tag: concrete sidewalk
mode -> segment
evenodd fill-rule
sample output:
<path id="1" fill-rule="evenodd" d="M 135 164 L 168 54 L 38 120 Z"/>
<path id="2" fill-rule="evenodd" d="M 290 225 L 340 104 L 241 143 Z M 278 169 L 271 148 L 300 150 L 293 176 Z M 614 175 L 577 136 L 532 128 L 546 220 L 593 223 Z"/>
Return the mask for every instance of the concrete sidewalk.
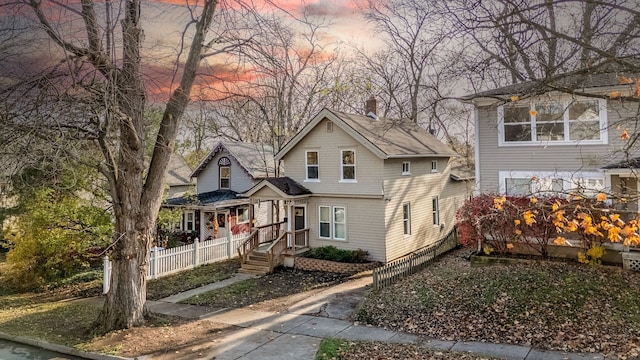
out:
<path id="1" fill-rule="evenodd" d="M 586 360 L 605 359 L 599 354 L 582 354 L 540 350 L 525 346 L 471 342 L 444 341 L 435 339 L 426 340 L 414 335 L 372 327 L 359 325 L 347 320 L 366 293 L 370 288 L 371 276 L 349 281 L 329 288 L 290 307 L 286 312 L 280 313 L 257 311 L 246 308 L 234 309 L 218 309 L 175 303 L 174 299 L 183 299 L 211 289 L 195 289 L 190 291 L 188 295 L 179 294 L 163 300 L 148 303 L 149 309 L 153 312 L 195 319 L 206 319 L 213 322 L 237 326 L 239 329 L 207 344 L 198 346 L 197 353 L 170 354 L 149 356 L 139 359 L 152 360 L 184 360 L 188 359 L 247 360 L 289 359 L 293 360 L 314 359 L 319 345 L 323 338 L 336 338 L 358 341 L 377 341 L 414 344 L 440 350 L 467 352 L 504 359 L 525 360 Z M 235 277 L 228 280 L 227 284 L 243 279 Z"/>

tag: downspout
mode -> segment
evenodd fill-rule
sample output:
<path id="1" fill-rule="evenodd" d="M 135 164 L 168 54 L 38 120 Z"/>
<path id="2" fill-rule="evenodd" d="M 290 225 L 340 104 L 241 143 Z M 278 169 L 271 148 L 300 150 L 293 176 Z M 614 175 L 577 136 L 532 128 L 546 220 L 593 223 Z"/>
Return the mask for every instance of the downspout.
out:
<path id="1" fill-rule="evenodd" d="M 475 174 L 475 195 L 479 195 L 480 193 L 481 178 L 480 175 L 480 140 L 479 142 L 480 135 L 480 131 L 478 109 L 477 105 L 474 104 L 474 138 L 475 142 L 474 153 L 474 160 L 475 164 L 474 168 Z M 482 237 L 479 238 L 478 244 L 477 253 L 481 253 L 482 249 Z"/>

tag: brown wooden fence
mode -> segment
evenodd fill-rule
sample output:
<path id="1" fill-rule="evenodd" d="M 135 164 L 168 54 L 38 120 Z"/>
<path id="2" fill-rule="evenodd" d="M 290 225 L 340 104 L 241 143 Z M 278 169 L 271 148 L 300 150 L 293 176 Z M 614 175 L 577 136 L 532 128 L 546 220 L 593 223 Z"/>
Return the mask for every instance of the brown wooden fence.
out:
<path id="1" fill-rule="evenodd" d="M 458 238 L 456 228 L 435 243 L 427 247 L 408 255 L 388 263 L 373 270 L 373 285 L 376 290 L 381 289 L 392 284 L 397 281 L 417 272 L 423 269 L 430 264 L 441 255 L 455 248 L 458 244 Z"/>

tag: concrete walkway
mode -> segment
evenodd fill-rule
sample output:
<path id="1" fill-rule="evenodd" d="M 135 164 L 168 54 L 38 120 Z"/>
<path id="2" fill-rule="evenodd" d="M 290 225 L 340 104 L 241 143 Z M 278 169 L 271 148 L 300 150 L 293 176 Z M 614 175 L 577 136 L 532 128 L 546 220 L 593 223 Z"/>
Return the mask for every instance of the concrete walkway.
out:
<path id="1" fill-rule="evenodd" d="M 319 345 L 323 338 L 337 338 L 349 340 L 376 341 L 415 344 L 439 350 L 448 350 L 472 353 L 504 359 L 525 360 L 588 360 L 605 359 L 599 354 L 582 354 L 540 350 L 525 346 L 471 342 L 463 342 L 422 339 L 414 335 L 361 325 L 347 320 L 371 286 L 371 277 L 367 276 L 331 287 L 292 306 L 284 312 L 278 313 L 251 310 L 250 308 L 230 309 L 218 309 L 175 303 L 191 296 L 245 279 L 244 275 L 239 275 L 226 281 L 225 285 L 215 284 L 157 301 L 148 303 L 149 309 L 153 312 L 193 319 L 206 319 L 213 322 L 236 326 L 240 328 L 206 344 L 201 344 L 189 351 L 142 357 L 141 360 L 176 360 L 199 359 L 234 360 L 266 360 L 270 359 L 289 360 L 314 359 Z"/>

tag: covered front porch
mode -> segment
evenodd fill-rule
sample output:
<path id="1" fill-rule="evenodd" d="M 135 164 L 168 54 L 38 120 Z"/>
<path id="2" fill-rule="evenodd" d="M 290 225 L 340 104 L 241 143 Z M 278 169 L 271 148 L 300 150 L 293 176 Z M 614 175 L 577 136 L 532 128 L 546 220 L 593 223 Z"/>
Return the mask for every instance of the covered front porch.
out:
<path id="1" fill-rule="evenodd" d="M 631 159 L 606 166 L 601 170 L 605 175 L 605 188 L 610 189 L 610 198 L 612 206 L 621 214 L 625 221 L 631 220 L 637 218 L 640 207 L 640 186 L 638 177 L 640 168 L 640 158 Z"/>
<path id="2" fill-rule="evenodd" d="M 272 272 L 276 267 L 285 263 L 296 255 L 309 250 L 309 231 L 307 215 L 307 203 L 311 192 L 289 178 L 267 178 L 263 180 L 243 195 L 249 198 L 252 204 L 259 204 L 263 202 L 269 202 L 278 204 L 278 216 L 273 217 L 278 219 L 283 217 L 282 221 L 253 228 L 250 234 L 238 249 L 238 254 L 242 264 L 242 271 L 255 274 L 264 274 Z"/>

